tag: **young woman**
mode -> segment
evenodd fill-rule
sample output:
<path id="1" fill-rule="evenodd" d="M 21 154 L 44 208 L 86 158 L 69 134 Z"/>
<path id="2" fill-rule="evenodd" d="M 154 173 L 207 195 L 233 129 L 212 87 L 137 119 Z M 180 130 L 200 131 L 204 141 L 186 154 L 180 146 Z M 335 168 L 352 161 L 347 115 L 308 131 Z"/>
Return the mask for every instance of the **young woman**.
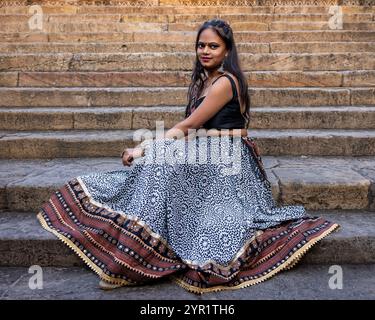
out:
<path id="1" fill-rule="evenodd" d="M 206 21 L 199 29 L 195 45 L 197 55 L 188 94 L 188 102 L 184 120 L 178 123 L 161 138 L 145 140 L 140 147 L 123 150 L 122 161 L 129 169 L 106 172 L 98 172 L 73 178 L 52 195 L 38 213 L 38 218 L 44 228 L 54 234 L 77 253 L 90 268 L 99 275 L 101 289 L 111 289 L 123 286 L 144 284 L 167 276 L 187 290 L 198 294 L 215 291 L 241 288 L 258 283 L 271 277 L 280 271 L 291 268 L 312 245 L 340 226 L 320 217 L 308 217 L 302 205 L 277 206 L 272 196 L 271 188 L 257 147 L 253 139 L 247 136 L 250 103 L 246 79 L 240 69 L 238 57 L 231 27 L 221 19 Z"/>

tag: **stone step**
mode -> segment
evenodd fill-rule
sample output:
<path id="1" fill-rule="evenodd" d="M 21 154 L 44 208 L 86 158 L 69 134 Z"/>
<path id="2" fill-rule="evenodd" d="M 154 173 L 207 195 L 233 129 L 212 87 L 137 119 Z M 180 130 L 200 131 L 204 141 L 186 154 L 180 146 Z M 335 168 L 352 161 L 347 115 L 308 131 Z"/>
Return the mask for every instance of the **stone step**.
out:
<path id="1" fill-rule="evenodd" d="M 60 88 L 6 87 L 0 87 L 0 107 L 106 107 L 134 106 L 135 107 L 166 106 L 187 105 L 186 97 L 187 91 L 186 87 L 121 87 L 117 88 L 111 87 L 102 87 L 98 88 L 88 87 Z M 306 88 L 302 87 L 270 88 L 259 87 L 249 89 L 249 93 L 252 107 L 309 106 L 375 106 L 375 87 L 332 87 L 322 88 L 316 87 Z"/>
<path id="2" fill-rule="evenodd" d="M 215 16 L 193 16 L 189 15 L 179 16 L 152 16 L 146 15 L 79 15 L 75 16 L 67 15 L 59 15 L 51 16 L 47 15 L 31 24 L 30 16 L 26 15 L 10 15 L 8 16 L 3 16 L 0 22 L 1 33 L 40 31 L 51 33 L 78 32 L 116 32 L 131 31 L 136 32 L 148 30 L 152 32 L 159 31 L 196 31 L 204 21 Z M 334 29 L 345 30 L 375 30 L 375 24 L 373 21 L 373 14 L 347 15 L 342 24 L 333 23 L 330 15 L 269 15 L 231 15 L 228 20 L 234 32 L 247 31 L 256 31 L 321 30 L 330 30 Z M 101 24 L 96 22 L 101 20 Z"/>
<path id="3" fill-rule="evenodd" d="M 254 25 L 245 23 L 236 25 L 238 31 L 265 30 L 285 31 L 292 30 L 329 30 L 333 29 L 348 30 L 365 30 L 369 31 L 371 30 L 375 30 L 375 23 L 373 22 L 363 23 L 365 22 L 346 22 L 341 25 L 343 26 L 333 28 L 331 22 L 276 22 L 261 25 L 260 23 Z"/>
<path id="4" fill-rule="evenodd" d="M 172 128 L 175 124 L 184 119 L 185 113 L 185 107 L 144 107 L 133 108 L 129 107 L 95 108 L 0 108 L 0 130 L 30 131 L 59 130 L 103 130 L 126 129 L 156 129 L 156 121 L 164 121 L 164 128 Z M 250 128 L 257 129 L 375 129 L 375 107 L 353 107 L 340 106 L 336 107 L 280 107 L 250 108 Z"/>
<path id="5" fill-rule="evenodd" d="M 42 267 L 47 266 L 63 267 L 74 266 L 83 266 L 84 264 L 71 250 L 52 234 L 43 229 L 37 220 L 35 213 L 2 212 L 0 216 L 0 251 L 2 255 L 0 267 L 16 267 L 38 265 Z M 336 211 L 332 212 L 318 211 L 310 211 L 308 216 L 322 216 L 341 225 L 341 229 L 318 242 L 299 263 L 303 265 L 310 264 L 366 264 L 375 263 L 375 216 L 373 212 L 351 211 Z"/>
<path id="6" fill-rule="evenodd" d="M 139 315 L 140 307 L 134 306 L 133 299 L 152 300 L 181 300 L 186 305 L 186 300 L 196 300 L 201 301 L 202 297 L 188 292 L 169 280 L 165 279 L 156 282 L 134 287 L 125 287 L 105 292 L 99 288 L 97 275 L 83 267 L 43 267 L 43 290 L 31 290 L 29 284 L 31 277 L 35 275 L 35 270 L 29 271 L 30 266 L 24 267 L 0 267 L 0 299 L 5 300 L 92 300 L 96 301 L 107 300 L 121 301 L 122 306 L 126 306 L 127 314 Z M 258 285 L 252 286 L 238 290 L 231 290 L 204 294 L 202 299 L 223 300 L 375 300 L 374 281 L 375 264 L 347 264 L 338 266 L 319 264 L 313 265 L 298 263 L 293 269 L 281 272 L 274 277 Z M 333 289 L 329 288 L 329 283 L 336 279 L 337 268 L 341 268 L 343 277 L 343 286 Z M 166 305 L 152 302 L 152 306 L 164 306 Z M 241 310 L 247 309 L 246 305 L 241 304 Z M 176 307 L 181 304 L 174 302 Z M 240 313 L 246 315 L 246 311 Z"/>
<path id="7" fill-rule="evenodd" d="M 127 314 L 139 314 L 140 308 L 134 305 L 132 300 L 137 299 L 152 300 L 156 299 L 168 301 L 177 299 L 182 301 L 189 300 L 198 300 L 202 298 L 188 292 L 169 280 L 159 280 L 155 283 L 134 287 L 126 287 L 107 292 L 99 289 L 97 276 L 84 268 L 74 267 L 65 268 L 43 267 L 44 283 L 43 290 L 31 290 L 29 284 L 32 274 L 28 273 L 29 268 L 12 268 L 2 267 L 0 273 L 5 279 L 0 289 L 4 293 L 0 296 L 2 300 L 40 300 L 49 299 L 58 300 L 62 299 L 67 300 L 120 300 L 122 307 L 126 302 Z M 284 271 L 259 285 L 236 290 L 231 290 L 213 293 L 205 293 L 203 298 L 229 300 L 339 300 L 373 300 L 375 296 L 373 289 L 373 274 L 375 270 L 375 265 L 370 264 L 358 265 L 343 265 L 339 266 L 344 274 L 343 289 L 330 289 L 329 284 L 334 279 L 333 270 L 337 275 L 336 267 L 329 265 L 302 265 L 298 264 L 292 270 Z M 152 306 L 164 306 L 166 305 L 155 302 Z M 175 307 L 183 304 L 175 301 Z M 247 306 L 243 304 L 242 310 L 246 310 Z M 280 292 L 280 288 L 287 289 Z M 246 311 L 240 313 L 246 314 Z M 238 307 L 236 311 L 238 315 Z"/>
<path id="8" fill-rule="evenodd" d="M 21 159 L 56 158 L 96 157 L 100 156 L 113 157 L 119 155 L 124 146 L 130 147 L 134 146 L 133 136 L 134 130 L 61 130 L 59 131 L 0 131 L 0 149 L 4 152 L 0 153 L 0 159 Z M 250 129 L 249 134 L 258 140 L 264 155 L 298 155 L 335 156 L 375 156 L 375 130 L 357 130 L 301 129 Z"/>
<path id="9" fill-rule="evenodd" d="M 112 32 L 133 31 L 135 32 L 148 30 L 151 32 L 160 31 L 158 32 L 169 31 L 193 31 L 199 29 L 200 23 L 151 23 L 141 22 L 137 23 L 133 22 L 129 23 L 116 23 L 104 22 L 100 24 L 96 24 L 92 22 L 87 23 L 83 22 L 74 24 L 70 23 L 45 23 L 36 30 L 51 33 L 80 32 L 94 33 L 103 32 Z M 325 21 L 321 22 L 274 22 L 270 23 L 252 22 L 236 22 L 231 24 L 234 31 L 270 31 L 307 30 L 329 30 L 333 29 L 331 23 Z M 370 22 L 366 23 L 362 22 L 346 22 L 340 27 L 335 27 L 335 29 L 346 30 L 375 30 L 375 22 Z M 16 32 L 24 33 L 35 29 L 30 28 L 29 23 L 11 23 L 0 26 L 1 30 L 5 33 Z"/>
<path id="10" fill-rule="evenodd" d="M 259 144 L 261 155 L 272 189 L 273 196 L 277 203 L 286 205 L 301 204 L 310 210 L 354 209 L 375 211 L 375 157 L 330 157 L 308 156 L 267 156 L 262 152 L 264 148 Z M 48 200 L 50 195 L 70 179 L 93 172 L 105 172 L 131 169 L 122 165 L 120 153 L 124 148 L 123 141 L 116 150 L 115 157 L 109 157 L 105 149 L 98 157 L 84 158 L 71 158 L 22 160 L 8 159 L 0 159 L 0 209 L 12 211 L 36 212 L 44 202 Z"/>
<path id="11" fill-rule="evenodd" d="M 212 15 L 233 14 L 306 14 L 329 14 L 330 6 L 317 5 L 303 6 L 285 3 L 281 6 L 268 5 L 240 6 L 227 5 L 223 4 L 219 6 L 212 5 L 208 6 L 198 6 L 193 3 L 187 5 L 179 5 L 174 2 L 169 5 L 166 2 L 157 6 L 133 6 L 99 5 L 85 5 L 83 4 L 75 5 L 64 3 L 64 6 L 45 4 L 39 4 L 45 14 L 137 14 L 144 14 L 145 10 L 149 14 L 156 14 L 160 15 L 165 14 L 208 14 Z M 340 5 L 343 14 L 369 13 L 375 13 L 375 9 L 373 6 L 357 5 L 352 4 L 348 6 Z M 29 14 L 30 5 L 25 5 L 19 4 L 16 6 L 4 6 L 0 8 L 0 14 Z"/>
<path id="12" fill-rule="evenodd" d="M 184 71 L 153 71 L 145 72 L 141 71 L 95 72 L 48 72 L 33 72 L 11 71 L 9 72 L 0 72 L 0 87 L 113 87 L 172 87 L 189 86 L 191 79 L 191 73 Z M 250 71 L 244 72 L 248 84 L 252 87 L 268 88 L 275 87 L 285 87 L 289 88 L 298 87 L 375 87 L 375 70 L 355 70 L 351 71 Z"/>
<path id="13" fill-rule="evenodd" d="M 340 52 L 371 52 L 374 50 L 375 42 L 367 41 L 369 42 L 329 42 L 329 43 L 314 41 L 316 42 L 293 42 L 289 43 L 281 42 L 272 42 L 269 44 L 270 48 L 270 53 L 321 53 L 325 52 L 329 53 Z"/>
<path id="14" fill-rule="evenodd" d="M 173 43 L 140 43 L 134 42 L 102 43 L 63 43 L 55 42 L 15 43 L 0 43 L 0 53 L 31 53 L 35 54 L 40 53 L 105 53 L 114 52 L 118 53 L 153 52 L 194 52 L 194 49 L 190 43 L 177 42 Z M 236 43 L 237 48 L 240 53 L 323 53 L 346 52 L 375 52 L 375 42 L 322 42 L 316 41 L 314 42 L 296 42 L 244 43 Z"/>
<path id="15" fill-rule="evenodd" d="M 268 108 L 250 108 L 250 127 L 254 129 L 375 129 L 375 107 L 304 107 L 300 108 L 290 107 L 273 107 Z"/>
<path id="16" fill-rule="evenodd" d="M 167 31 L 163 32 L 157 31 L 153 32 L 149 31 L 141 32 L 125 32 L 108 32 L 86 33 L 82 32 L 66 33 L 49 33 L 32 31 L 28 33 L 11 32 L 1 34 L 1 42 L 20 42 L 24 43 L 33 42 L 76 42 L 85 43 L 92 42 L 103 43 L 119 42 L 123 41 L 128 42 L 149 42 L 168 43 L 181 42 L 194 44 L 196 37 L 196 31 Z M 310 30 L 308 31 L 246 31 L 234 32 L 236 42 L 253 42 L 257 43 L 272 42 L 307 42 L 322 41 L 326 42 L 339 41 L 362 42 L 369 41 L 374 41 L 375 35 L 375 31 L 356 30 Z"/>
<path id="17" fill-rule="evenodd" d="M 28 54 L 22 53 L 4 54 L 0 54 L 0 71 L 105 71 L 178 71 L 189 70 L 196 59 L 196 53 L 168 52 L 145 52 L 143 53 L 57 53 Z M 239 58 L 243 71 L 324 71 L 329 70 L 333 71 L 366 70 L 375 70 L 375 52 L 345 53 L 338 53 L 267 53 L 255 54 L 243 53 L 239 54 Z"/>
<path id="18" fill-rule="evenodd" d="M 43 24 L 66 23 L 74 24 L 84 22 L 95 22 L 130 23 L 166 23 L 170 24 L 177 23 L 185 23 L 190 24 L 197 23 L 201 24 L 206 20 L 217 18 L 223 19 L 231 25 L 240 22 L 248 21 L 265 23 L 280 22 L 326 22 L 334 15 L 327 13 L 244 13 L 220 14 L 220 18 L 216 13 L 174 14 L 153 14 L 144 10 L 142 13 L 123 14 L 119 13 L 75 14 L 63 14 L 65 13 L 56 14 L 44 13 L 39 19 Z M 375 12 L 365 12 L 361 13 L 347 13 L 342 16 L 343 23 L 362 22 L 372 22 L 375 14 Z M 26 24 L 30 21 L 30 14 L 1 14 L 1 18 L 0 25 L 9 25 L 13 23 Z"/>
<path id="19" fill-rule="evenodd" d="M 105 32 L 127 32 L 131 31 L 136 32 L 141 30 L 144 31 L 156 32 L 157 31 L 161 32 L 170 30 L 177 31 L 181 31 L 186 30 L 190 31 L 194 30 L 192 25 L 184 24 L 178 24 L 176 26 L 165 23 L 134 23 L 118 22 L 114 23 L 105 21 L 100 23 L 100 24 L 94 21 L 90 22 L 84 22 L 84 21 L 73 23 L 65 22 L 67 23 L 55 22 L 44 22 L 43 24 L 36 26 L 30 26 L 28 22 L 22 22 L 5 23 L 4 24 L 0 23 L 0 29 L 3 33 L 20 32 L 18 33 L 37 32 L 53 33 L 78 32 L 92 33 Z M 260 24 L 260 28 L 264 28 L 264 24 Z M 348 26 L 345 26 L 344 30 L 348 30 Z M 260 30 L 252 28 L 248 30 Z M 352 30 L 358 30 L 358 28 L 352 28 Z M 372 30 L 370 25 L 368 30 Z M 268 29 L 259 29 L 263 31 Z M 320 28 L 324 30 L 328 28 Z"/>
<path id="20" fill-rule="evenodd" d="M 114 52 L 118 53 L 143 52 L 195 52 L 191 43 L 176 42 L 174 43 L 158 43 L 146 42 L 148 43 L 134 42 L 88 43 L 79 43 L 75 42 L 67 43 L 53 42 L 17 43 L 13 42 L 5 43 L 0 43 L 0 53 L 78 53 L 105 53 Z M 302 50 L 316 50 L 317 46 L 321 45 L 322 49 L 332 52 L 334 48 L 338 48 L 336 52 L 340 51 L 345 52 L 371 52 L 375 51 L 375 42 L 358 42 L 354 43 L 342 42 L 337 42 L 337 47 L 329 43 L 320 42 L 304 43 L 296 43 L 296 50 L 298 50 L 297 45 Z M 236 43 L 238 51 L 252 53 L 270 53 L 270 45 L 267 43 Z M 289 44 L 289 46 L 294 47 L 294 44 Z"/>

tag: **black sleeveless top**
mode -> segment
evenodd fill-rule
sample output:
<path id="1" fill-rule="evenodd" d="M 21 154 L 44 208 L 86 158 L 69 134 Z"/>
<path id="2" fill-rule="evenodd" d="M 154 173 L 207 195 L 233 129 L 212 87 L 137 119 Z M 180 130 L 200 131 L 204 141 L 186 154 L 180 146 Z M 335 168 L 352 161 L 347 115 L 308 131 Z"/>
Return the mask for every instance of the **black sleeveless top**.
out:
<path id="1" fill-rule="evenodd" d="M 239 100 L 235 83 L 231 76 L 227 74 L 223 74 L 214 80 L 212 84 L 220 78 L 220 77 L 225 76 L 230 80 L 232 87 L 233 96 L 231 100 L 218 111 L 213 117 L 203 124 L 203 128 L 208 129 L 216 128 L 217 129 L 240 129 L 245 128 L 245 119 L 241 113 Z M 200 103 L 204 100 L 205 95 L 197 100 L 195 107 L 196 109 Z"/>

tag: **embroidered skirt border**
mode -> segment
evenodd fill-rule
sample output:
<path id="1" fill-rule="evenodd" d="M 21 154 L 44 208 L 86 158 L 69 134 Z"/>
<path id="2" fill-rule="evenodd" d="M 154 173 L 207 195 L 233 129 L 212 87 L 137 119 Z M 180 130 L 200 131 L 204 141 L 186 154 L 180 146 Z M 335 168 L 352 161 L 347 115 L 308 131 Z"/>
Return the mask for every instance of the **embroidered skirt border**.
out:
<path id="1" fill-rule="evenodd" d="M 330 222 L 321 217 L 305 217 L 284 222 L 274 227 L 258 231 L 242 248 L 231 262 L 226 266 L 211 262 L 202 266 L 190 264 L 179 258 L 165 240 L 159 235 L 153 232 L 150 227 L 135 217 L 114 211 L 93 201 L 78 178 L 73 178 L 52 195 L 39 211 L 37 217 L 44 228 L 52 233 L 68 246 L 102 279 L 108 282 L 126 286 L 143 284 L 166 276 L 185 289 L 196 294 L 241 288 L 257 284 L 273 276 L 282 270 L 292 268 L 311 247 L 332 232 L 341 228 L 338 224 Z"/>

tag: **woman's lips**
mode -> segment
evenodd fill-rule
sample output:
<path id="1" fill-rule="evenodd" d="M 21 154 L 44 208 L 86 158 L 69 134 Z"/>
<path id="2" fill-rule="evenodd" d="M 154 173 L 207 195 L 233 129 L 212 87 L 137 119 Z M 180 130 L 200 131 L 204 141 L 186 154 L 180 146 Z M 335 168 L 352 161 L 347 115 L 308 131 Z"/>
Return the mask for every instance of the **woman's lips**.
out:
<path id="1" fill-rule="evenodd" d="M 210 60 L 212 58 L 206 58 L 203 57 L 201 58 L 203 62 L 204 60 L 206 62 Z"/>

